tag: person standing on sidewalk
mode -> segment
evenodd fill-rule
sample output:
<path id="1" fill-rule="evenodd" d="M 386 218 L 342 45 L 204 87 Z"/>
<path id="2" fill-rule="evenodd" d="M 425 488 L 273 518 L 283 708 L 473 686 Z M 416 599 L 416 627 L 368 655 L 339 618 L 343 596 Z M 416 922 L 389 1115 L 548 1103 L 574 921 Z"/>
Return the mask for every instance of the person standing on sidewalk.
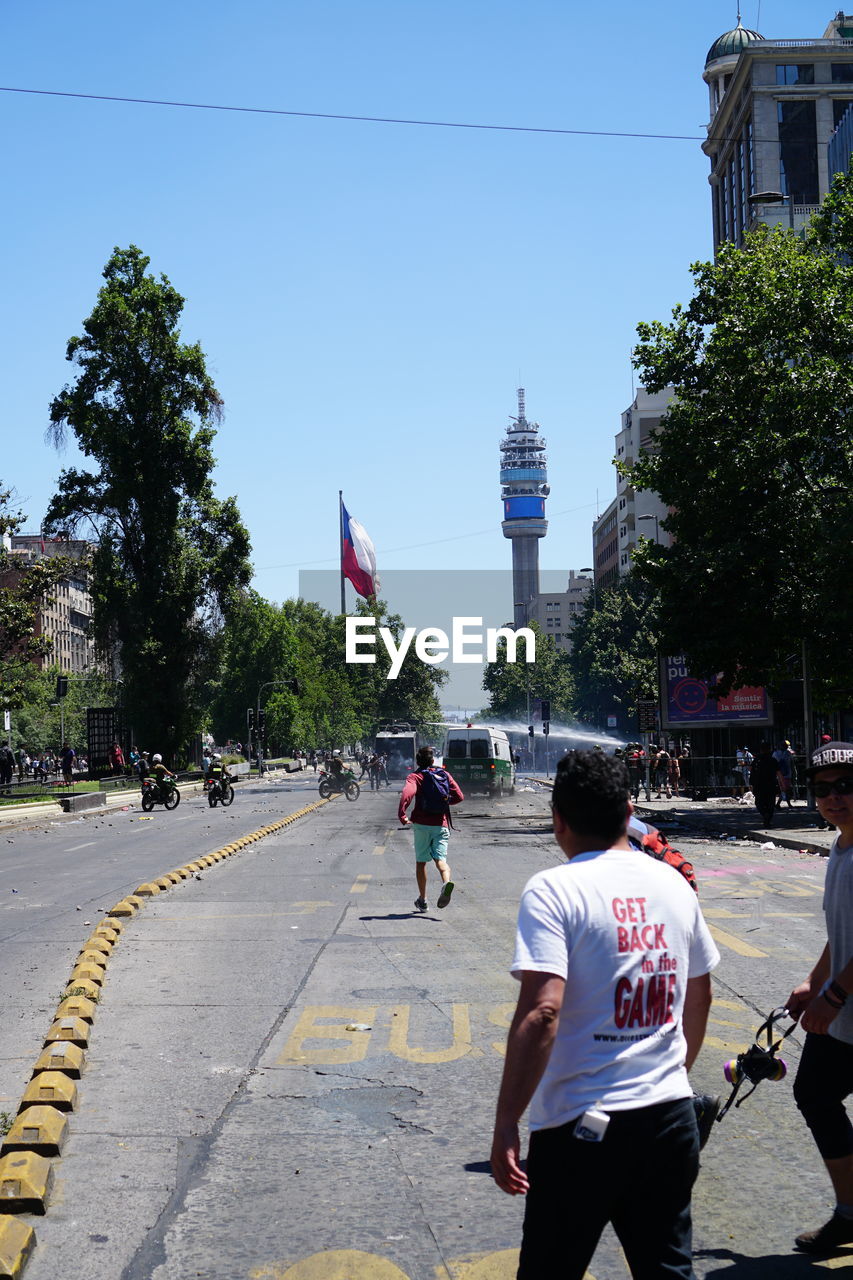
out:
<path id="1" fill-rule="evenodd" d="M 758 757 L 754 760 L 751 770 L 751 785 L 755 798 L 755 806 L 760 814 L 765 828 L 771 827 L 776 805 L 776 798 L 780 791 L 779 787 L 777 762 L 772 753 L 770 743 L 761 742 Z"/>
<path id="2" fill-rule="evenodd" d="M 434 753 L 431 747 L 422 747 L 416 752 L 417 771 L 408 774 L 398 805 L 398 816 L 402 826 L 413 825 L 418 896 L 414 904 L 418 911 L 427 911 L 427 863 L 434 862 L 441 878 L 442 888 L 436 906 L 444 909 L 449 902 L 454 886 L 446 856 L 449 840 L 450 806 L 460 803 L 464 798 L 462 791 L 446 769 L 434 767 Z M 406 810 L 414 799 L 414 806 L 411 820 L 407 817 Z"/>
<path id="3" fill-rule="evenodd" d="M 836 1200 L 833 1216 L 818 1229 L 807 1231 L 796 1238 L 796 1248 L 811 1254 L 829 1254 L 842 1245 L 853 1244 L 853 1126 L 843 1103 L 853 1090 L 853 743 L 830 742 L 815 750 L 807 772 L 821 817 L 839 829 L 829 854 L 823 900 L 828 942 L 807 979 L 793 990 L 786 1003 L 789 1012 L 807 1033 L 793 1089 L 794 1099 L 812 1134 L 830 1178 Z"/>
<path id="4" fill-rule="evenodd" d="M 699 1134 L 687 1073 L 701 1048 L 711 1001 L 710 971 L 720 959 L 691 888 L 672 868 L 632 850 L 626 832 L 630 809 L 627 771 L 620 761 L 590 752 L 574 752 L 559 762 L 552 795 L 553 834 L 569 863 L 536 873 L 523 890 L 512 973 L 520 982 L 519 1000 L 509 1033 L 491 1153 L 492 1177 L 507 1195 L 527 1195 L 518 1280 L 582 1280 L 606 1223 L 612 1222 L 635 1280 L 692 1279 L 691 1190 L 698 1172 Z M 531 1132 L 526 1173 L 520 1163 L 519 1122 L 529 1103 Z"/>

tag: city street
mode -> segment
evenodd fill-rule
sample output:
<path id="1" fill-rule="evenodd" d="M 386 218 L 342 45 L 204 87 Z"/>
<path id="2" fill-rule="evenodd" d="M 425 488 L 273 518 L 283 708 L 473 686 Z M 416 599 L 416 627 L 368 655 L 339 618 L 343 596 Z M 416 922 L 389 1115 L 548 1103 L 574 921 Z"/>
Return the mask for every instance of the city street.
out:
<path id="1" fill-rule="evenodd" d="M 430 911 L 416 914 L 411 833 L 396 825 L 396 791 L 363 792 L 355 804 L 339 798 L 153 899 L 128 923 L 109 963 L 78 1096 L 45 1218 L 27 1218 L 39 1237 L 26 1280 L 84 1276 L 90 1280 L 512 1280 L 524 1205 L 498 1192 L 487 1172 L 492 1117 L 516 985 L 508 973 L 518 897 L 529 875 L 560 857 L 549 831 L 545 791 L 531 788 L 498 802 L 472 797 L 455 812 L 449 858 L 457 888 L 446 911 L 437 911 L 438 876 L 429 882 Z M 74 957 L 103 911 L 136 886 L 317 799 L 311 774 L 240 785 L 231 810 L 210 812 L 201 796 L 186 795 L 175 814 L 158 810 L 143 824 L 138 807 L 80 821 L 41 821 L 0 830 L 0 968 L 8 995 L 0 1035 L 0 1110 L 15 1110 Z M 822 947 L 823 857 L 692 829 L 675 842 L 696 866 L 704 911 L 721 952 L 708 1037 L 692 1078 L 697 1091 L 728 1094 L 722 1064 L 746 1048 L 759 1024 L 806 973 Z M 793 1236 L 827 1218 L 831 1195 L 816 1152 L 790 1096 L 802 1036 L 797 1029 L 784 1045 L 789 1077 L 765 1084 L 713 1129 L 694 1198 L 696 1275 L 771 1280 L 853 1265 L 853 1254 L 819 1263 L 794 1253 Z M 622 1280 L 628 1273 L 615 1238 L 607 1235 L 589 1269 L 594 1280 Z"/>

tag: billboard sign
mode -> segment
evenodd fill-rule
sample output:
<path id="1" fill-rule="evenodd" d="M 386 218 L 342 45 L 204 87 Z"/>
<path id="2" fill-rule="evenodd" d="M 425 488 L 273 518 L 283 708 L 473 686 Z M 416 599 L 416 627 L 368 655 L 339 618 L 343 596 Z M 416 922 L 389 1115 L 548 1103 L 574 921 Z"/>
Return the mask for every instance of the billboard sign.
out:
<path id="1" fill-rule="evenodd" d="M 713 696 L 714 679 L 702 679 L 690 673 L 683 655 L 667 655 L 661 659 L 661 676 L 663 695 L 664 727 L 675 729 L 698 727 L 768 726 L 772 724 L 772 702 L 765 688 L 759 687 L 744 687 L 718 697 Z"/>

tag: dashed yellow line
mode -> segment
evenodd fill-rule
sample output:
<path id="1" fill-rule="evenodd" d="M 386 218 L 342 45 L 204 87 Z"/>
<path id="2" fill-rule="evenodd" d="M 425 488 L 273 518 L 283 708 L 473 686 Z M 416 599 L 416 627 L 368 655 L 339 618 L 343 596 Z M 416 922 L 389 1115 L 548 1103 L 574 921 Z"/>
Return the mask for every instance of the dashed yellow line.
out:
<path id="1" fill-rule="evenodd" d="M 365 874 L 363 875 L 359 875 L 351 888 L 350 893 L 361 893 L 365 892 L 369 881 L 373 879 L 372 875 Z"/>

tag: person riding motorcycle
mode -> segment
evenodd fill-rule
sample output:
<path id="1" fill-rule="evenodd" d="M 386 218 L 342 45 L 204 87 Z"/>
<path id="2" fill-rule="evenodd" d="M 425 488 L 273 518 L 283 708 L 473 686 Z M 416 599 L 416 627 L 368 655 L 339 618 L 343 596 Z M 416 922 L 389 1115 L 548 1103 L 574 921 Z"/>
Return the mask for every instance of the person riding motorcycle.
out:
<path id="1" fill-rule="evenodd" d="M 220 788 L 220 793 L 224 793 L 225 787 L 231 783 L 231 777 L 222 761 L 222 757 L 220 753 L 214 753 L 209 760 L 205 775 L 206 781 L 214 780 Z"/>
<path id="2" fill-rule="evenodd" d="M 342 789 L 345 771 L 344 765 L 339 750 L 335 750 L 329 763 L 328 770 L 335 788 Z"/>
<path id="3" fill-rule="evenodd" d="M 157 753 L 153 755 L 150 773 L 158 789 L 158 793 L 161 798 L 166 796 L 165 781 L 166 777 L 176 780 L 177 775 L 169 770 L 163 763 L 161 754 Z"/>

